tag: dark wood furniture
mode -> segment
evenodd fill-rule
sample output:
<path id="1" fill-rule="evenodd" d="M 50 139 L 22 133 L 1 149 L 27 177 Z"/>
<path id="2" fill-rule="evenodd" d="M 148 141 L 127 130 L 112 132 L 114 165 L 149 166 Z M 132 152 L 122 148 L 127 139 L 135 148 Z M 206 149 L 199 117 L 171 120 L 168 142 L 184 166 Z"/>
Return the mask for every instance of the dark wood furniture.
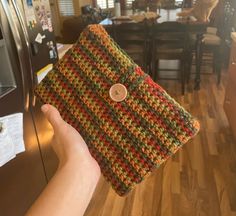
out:
<path id="1" fill-rule="evenodd" d="M 214 9 L 210 17 L 210 22 L 206 34 L 204 34 L 201 46 L 200 59 L 200 64 L 202 64 L 202 59 L 205 61 L 203 57 L 205 53 L 206 54 L 211 53 L 213 54 L 212 63 L 213 67 L 213 71 L 217 76 L 217 84 L 220 84 L 221 76 L 221 70 L 224 63 L 227 67 L 229 59 L 229 47 L 231 43 L 231 32 L 235 30 L 235 20 L 236 16 L 235 9 L 236 5 L 235 1 L 229 0 L 222 0 L 224 1 L 219 1 L 218 5 Z"/>
<path id="2" fill-rule="evenodd" d="M 192 21 L 189 19 L 180 19 L 177 14 L 182 11 L 181 7 L 176 9 L 168 10 L 164 9 L 160 9 L 159 11 L 160 17 L 155 20 L 156 23 L 161 23 L 175 21 L 179 22 L 187 26 L 188 30 L 188 32 L 193 34 L 196 35 L 196 62 L 199 62 L 200 58 L 200 47 L 203 35 L 205 33 L 208 23 L 205 23 L 196 21 Z M 196 72 L 194 89 L 196 90 L 200 89 L 200 80 L 201 82 L 200 75 L 200 69 L 201 69 L 199 64 L 196 64 Z M 113 23 L 111 19 L 108 18 L 99 23 L 109 30 L 112 26 L 112 22 Z M 132 15 L 134 11 L 130 10 L 123 10 L 122 12 L 121 10 L 121 15 L 125 16 Z M 122 21 L 119 22 L 122 23 Z"/>
<path id="3" fill-rule="evenodd" d="M 200 87 L 201 78 L 200 74 L 201 70 L 201 66 L 200 64 L 202 51 L 201 47 L 202 43 L 203 35 L 206 31 L 206 29 L 209 23 L 196 21 L 193 21 L 189 18 L 183 18 L 183 19 L 178 17 L 177 14 L 183 10 L 179 8 L 177 9 L 171 10 L 167 10 L 161 9 L 160 12 L 161 17 L 156 21 L 159 23 L 168 22 L 172 21 L 176 21 L 186 25 L 187 27 L 188 33 L 194 35 L 195 39 L 194 44 L 192 44 L 192 49 L 193 49 L 195 53 L 196 69 L 195 80 L 194 89 L 199 91 Z M 188 81 L 189 77 L 187 77 Z"/>
<path id="4" fill-rule="evenodd" d="M 113 32 L 115 41 L 119 44 L 122 49 L 126 51 L 127 54 L 133 59 L 135 63 L 142 67 L 143 71 L 147 71 L 147 61 L 148 39 L 148 27 L 146 22 L 136 23 L 128 23 L 116 24 L 116 21 L 113 21 Z"/>
<path id="5" fill-rule="evenodd" d="M 100 22 L 104 19 L 108 17 L 111 17 L 111 12 L 102 10 L 101 8 L 97 8 L 93 7 L 90 5 L 86 5 L 81 7 L 81 15 L 77 16 L 73 16 L 69 17 L 63 21 L 62 29 L 61 34 L 62 32 L 62 37 L 60 40 L 61 43 L 74 43 L 77 41 L 80 34 L 87 25 L 92 24 L 96 24 Z"/>
<path id="6" fill-rule="evenodd" d="M 201 67 L 204 55 L 205 54 L 209 54 L 209 53 L 213 55 L 212 60 L 213 69 L 213 73 L 216 73 L 217 77 L 217 83 L 219 86 L 221 78 L 222 60 L 222 42 L 221 38 L 217 35 L 212 33 L 207 33 L 203 35 L 203 37 L 201 45 L 200 59 L 199 63 Z"/>
<path id="7" fill-rule="evenodd" d="M 228 70 L 229 76 L 225 94 L 224 107 L 225 112 L 226 114 L 233 133 L 235 138 L 236 138 L 236 94 L 236 33 L 232 33 L 233 42 L 232 45 L 231 50 L 230 61 Z"/>
<path id="8" fill-rule="evenodd" d="M 63 25 L 62 32 L 61 30 L 62 36 L 62 40 L 59 42 L 66 43 L 75 43 L 77 40 L 79 36 L 82 31 L 86 26 L 87 25 L 84 21 L 83 17 L 81 16 L 77 16 L 69 18 L 65 20 L 64 19 Z"/>
<path id="9" fill-rule="evenodd" d="M 146 0 L 134 0 L 132 3 L 132 9 L 135 10 L 147 10 L 147 8 L 151 11 L 156 11 L 160 6 L 161 0 L 152 0 L 154 1 Z"/>
<path id="10" fill-rule="evenodd" d="M 181 80 L 182 88 L 182 95 L 185 91 L 185 86 L 187 74 L 191 71 L 186 70 L 190 67 L 188 65 L 190 61 L 192 52 L 189 45 L 189 35 L 187 31 L 187 26 L 179 22 L 165 22 L 160 24 L 156 24 L 152 26 L 152 73 L 154 80 L 160 79 L 159 74 L 160 71 L 170 71 L 170 69 L 159 68 L 159 60 L 180 60 L 180 65 L 178 71 L 180 72 L 177 78 Z M 168 79 L 164 77 L 163 79 Z"/>
<path id="11" fill-rule="evenodd" d="M 182 7 L 185 8 L 192 8 L 195 2 L 195 0 L 183 0 Z"/>

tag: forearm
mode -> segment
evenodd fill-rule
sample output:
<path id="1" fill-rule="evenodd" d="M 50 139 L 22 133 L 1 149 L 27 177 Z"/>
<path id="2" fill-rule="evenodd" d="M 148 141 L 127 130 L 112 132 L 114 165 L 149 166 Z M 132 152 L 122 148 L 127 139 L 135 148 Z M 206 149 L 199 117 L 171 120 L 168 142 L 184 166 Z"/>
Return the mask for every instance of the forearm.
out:
<path id="1" fill-rule="evenodd" d="M 75 162 L 71 161 L 66 163 L 60 167 L 43 192 L 34 204 L 30 209 L 26 215 L 29 216 L 48 216 L 46 215 L 55 216 L 72 216 L 74 215 L 79 216 L 83 215 L 88 205 L 96 186 L 98 180 L 99 174 L 90 172 L 90 164 L 85 161 Z"/>

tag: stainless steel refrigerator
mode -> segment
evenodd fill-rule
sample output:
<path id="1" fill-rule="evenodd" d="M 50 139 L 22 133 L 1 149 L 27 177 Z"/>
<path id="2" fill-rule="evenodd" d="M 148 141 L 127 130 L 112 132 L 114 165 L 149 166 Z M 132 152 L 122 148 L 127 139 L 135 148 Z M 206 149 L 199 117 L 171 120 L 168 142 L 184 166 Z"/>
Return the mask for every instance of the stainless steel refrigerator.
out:
<path id="1" fill-rule="evenodd" d="M 0 0 L 0 117 L 20 112 L 23 113 L 23 128 L 24 134 L 25 152 L 20 153 L 16 157 L 0 168 L 0 216 L 16 216 L 24 214 L 43 189 L 55 171 L 57 166 L 57 159 L 50 146 L 52 139 L 53 132 L 49 124 L 40 111 L 40 106 L 37 102 L 34 97 L 33 91 L 38 82 L 37 75 L 40 71 L 44 71 L 45 67 L 58 61 L 56 47 L 50 15 L 50 8 L 48 0 Z"/>

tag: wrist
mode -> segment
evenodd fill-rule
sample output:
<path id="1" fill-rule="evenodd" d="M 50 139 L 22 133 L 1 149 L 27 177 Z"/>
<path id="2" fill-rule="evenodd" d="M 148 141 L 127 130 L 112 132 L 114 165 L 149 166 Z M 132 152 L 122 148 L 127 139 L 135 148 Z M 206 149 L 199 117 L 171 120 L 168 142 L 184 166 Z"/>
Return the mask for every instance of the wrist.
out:
<path id="1" fill-rule="evenodd" d="M 95 183 L 99 180 L 101 173 L 99 165 L 93 157 L 89 155 L 88 157 L 79 158 L 75 157 L 76 158 L 70 157 L 69 159 L 62 161 L 60 161 L 59 165 L 58 170 L 62 170 L 61 169 L 70 171 L 73 174 L 80 173 L 78 174 L 83 174 L 87 179 L 93 181 L 91 182 Z"/>

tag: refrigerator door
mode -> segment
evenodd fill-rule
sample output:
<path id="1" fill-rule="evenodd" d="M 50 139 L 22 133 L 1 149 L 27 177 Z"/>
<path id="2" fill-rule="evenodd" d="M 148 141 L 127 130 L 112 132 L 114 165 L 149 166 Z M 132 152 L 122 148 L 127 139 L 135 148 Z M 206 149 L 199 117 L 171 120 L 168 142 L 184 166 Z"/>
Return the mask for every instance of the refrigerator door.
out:
<path id="1" fill-rule="evenodd" d="M 30 47 L 32 62 L 32 70 L 36 73 L 47 65 L 56 63 L 58 60 L 58 55 L 56 47 L 56 43 L 52 26 L 50 5 L 49 0 L 33 1 L 31 5 L 31 1 L 23 0 L 24 1 L 18 0 L 12 0 L 14 6 L 18 14 L 18 16 L 21 20 L 21 29 L 27 29 L 28 36 L 26 36 L 28 43 Z M 32 25 L 31 23 L 32 17 L 35 17 L 35 23 Z"/>
<path id="2" fill-rule="evenodd" d="M 0 65 L 0 72 L 1 70 L 0 77 L 0 98 L 14 90 L 16 88 L 16 84 L 14 75 L 12 69 L 9 58 L 9 55 L 6 47 L 6 43 L 5 40 L 2 35 L 0 35 L 0 58 L 2 61 L 2 63 Z M 0 29 L 0 34 L 1 34 L 1 30 Z"/>
<path id="3" fill-rule="evenodd" d="M 23 43 L 25 44 L 27 55 L 26 57 L 30 63 L 30 71 L 28 72 L 30 77 L 30 104 L 35 105 L 34 89 L 38 82 L 37 77 L 37 72 L 39 71 L 47 65 L 56 63 L 58 59 L 58 56 L 55 39 L 52 27 L 50 6 L 48 0 L 39 1 L 15 0 L 11 0 L 13 5 L 16 12 L 19 23 L 20 30 L 22 34 L 24 39 Z M 34 22 L 34 24 L 31 23 Z"/>
<path id="4" fill-rule="evenodd" d="M 23 0 L 23 5 L 21 0 L 12 0 L 14 6 L 19 16 L 17 17 L 22 20 L 20 22 L 24 33 L 27 28 L 26 43 L 29 44 L 33 73 L 36 77 L 36 73 L 47 65 L 56 63 L 58 60 L 58 56 L 55 39 L 53 31 L 51 24 L 51 18 L 50 5 L 48 0 L 37 1 L 33 1 L 32 5 L 25 0 Z M 36 106 L 32 108 L 33 117 L 42 154 L 43 161 L 45 166 L 45 172 L 48 180 L 52 177 L 56 170 L 58 165 L 58 160 L 53 150 L 52 149 L 51 144 L 53 141 L 53 131 L 50 125 L 40 110 L 40 104 L 36 102 Z M 34 25 L 30 25 L 29 22 L 30 18 L 32 22 L 34 15 L 36 22 Z M 35 12 L 33 16 L 32 10 Z M 38 37 L 40 34 L 41 40 Z M 28 15 L 31 14 L 31 17 Z M 31 88 L 34 89 L 34 86 Z"/>
<path id="5" fill-rule="evenodd" d="M 37 83 L 37 80 L 36 76 L 33 71 L 32 59 L 32 55 L 31 53 L 29 37 L 25 23 L 24 15 L 23 13 L 23 9 L 21 1 L 13 0 L 11 0 L 13 6 L 17 16 L 19 26 L 18 26 L 22 36 L 22 43 L 24 44 L 25 48 L 25 57 L 28 62 L 28 68 L 27 68 L 30 85 L 30 90 L 29 95 L 30 93 L 30 101 L 34 100 L 32 99 L 34 94 L 33 92 Z"/>
<path id="6" fill-rule="evenodd" d="M 28 107 L 29 84 L 27 67 L 29 63 L 25 57 L 25 46 L 23 45 L 21 32 L 19 30 L 17 15 L 11 2 L 7 0 L 0 0 L 0 31 L 1 39 L 4 49 L 0 55 L 0 65 L 1 70 L 0 73 L 11 74 L 8 78 L 0 76 L 3 85 L 11 80 L 13 88 L 0 97 L 0 116 L 3 116 L 19 112 L 23 112 L 23 126 L 25 147 L 26 151 L 17 155 L 16 157 L 6 164 L 0 167 L 0 190 L 1 194 L 0 199 L 0 215 L 8 216 L 23 215 L 32 204 L 36 198 L 47 184 L 43 163 L 34 124 L 32 117 L 31 112 L 27 111 Z"/>
<path id="7" fill-rule="evenodd" d="M 21 39 L 22 35 L 20 33 L 17 25 L 19 24 L 16 18 L 16 14 L 11 4 L 6 0 L 2 0 L 0 3 L 0 24 L 2 35 L 2 42 L 4 47 L 5 53 L 3 53 L 3 49 L 1 49 L 2 54 L 1 57 L 1 64 L 4 69 L 0 74 L 6 74 L 5 78 L 11 74 L 12 74 L 12 79 L 14 80 L 15 88 L 7 94 L 2 95 L 0 101 L 0 105 L 3 104 L 5 105 L 1 106 L 0 115 L 3 114 L 7 115 L 8 113 L 12 113 L 18 111 L 22 111 L 23 109 L 28 110 L 29 106 L 29 96 L 28 73 L 28 63 L 25 57 L 25 48 L 23 43 Z M 5 86 L 8 85 L 6 79 L 1 75 L 1 86 Z M 10 100 L 6 98 L 17 98 L 17 100 Z"/>
<path id="8" fill-rule="evenodd" d="M 31 73 L 31 79 L 34 79 L 31 83 L 30 91 L 32 92 L 36 84 L 35 80 L 36 73 L 47 65 L 50 64 L 54 64 L 58 59 L 58 55 L 56 47 L 56 44 L 52 27 L 50 24 L 51 15 L 49 1 L 45 0 L 39 1 L 33 1 L 32 5 L 27 3 L 27 0 L 23 0 L 23 5 L 21 0 L 11 0 L 14 8 L 17 13 L 17 17 L 19 22 L 21 26 L 21 32 L 24 33 L 24 42 L 28 48 L 27 51 L 29 52 L 27 56 L 31 62 L 32 69 L 33 75 Z M 58 160 L 53 150 L 52 149 L 51 144 L 53 141 L 53 131 L 50 125 L 40 110 L 40 104 L 37 103 L 35 107 L 33 105 L 31 108 L 39 142 L 46 173 L 47 180 L 51 178 L 55 172 L 57 168 L 58 164 Z M 29 25 L 29 20 L 33 18 L 35 14 L 36 23 L 32 26 Z M 32 103 L 34 100 L 33 93 L 30 94 Z M 36 38 L 40 35 L 43 37 L 42 41 Z M 47 15 L 48 23 L 45 20 L 45 14 Z M 32 17 L 26 17 L 31 13 Z M 29 14 L 28 9 L 32 11 Z M 35 11 L 33 16 L 32 10 Z"/>

